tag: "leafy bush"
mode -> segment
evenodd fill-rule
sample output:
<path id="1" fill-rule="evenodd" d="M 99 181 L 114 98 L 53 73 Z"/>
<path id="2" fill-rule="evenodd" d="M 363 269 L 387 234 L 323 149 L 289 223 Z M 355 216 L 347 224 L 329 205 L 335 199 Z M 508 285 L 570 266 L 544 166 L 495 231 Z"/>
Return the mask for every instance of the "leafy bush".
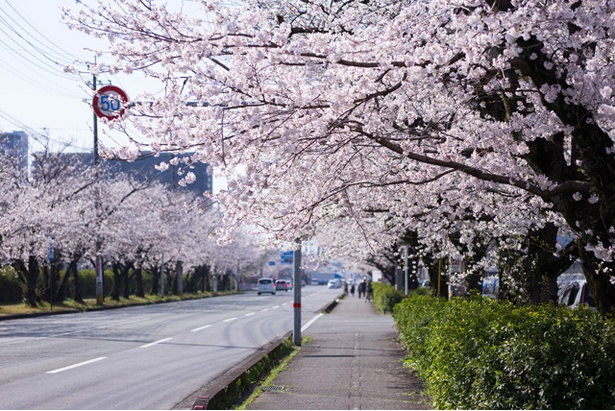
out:
<path id="1" fill-rule="evenodd" d="M 611 356 L 615 349 L 615 328 L 613 322 L 587 309 L 570 310 L 564 307 L 544 306 L 528 306 L 518 307 L 511 304 L 483 298 L 467 300 L 454 299 L 449 301 L 428 297 L 411 297 L 394 308 L 393 315 L 409 354 L 408 362 L 428 384 L 429 390 L 437 408 L 453 409 L 612 409 L 615 405 L 615 359 Z"/>
<path id="2" fill-rule="evenodd" d="M 79 271 L 81 290 L 83 298 L 96 298 L 96 273 L 94 269 L 83 269 Z M 104 295 L 109 295 L 113 281 L 113 273 L 109 270 L 105 270 L 103 273 L 103 289 Z M 69 283 L 72 288 L 72 277 Z"/>
<path id="3" fill-rule="evenodd" d="M 9 266 L 0 268 L 0 304 L 14 304 L 22 302 L 22 289 L 18 279 L 17 274 L 13 268 Z"/>
<path id="4" fill-rule="evenodd" d="M 387 284 L 374 282 L 372 285 L 373 289 L 374 305 L 378 312 L 383 313 L 389 313 L 393 311 L 393 307 L 404 299 L 404 294 L 393 287 Z"/>

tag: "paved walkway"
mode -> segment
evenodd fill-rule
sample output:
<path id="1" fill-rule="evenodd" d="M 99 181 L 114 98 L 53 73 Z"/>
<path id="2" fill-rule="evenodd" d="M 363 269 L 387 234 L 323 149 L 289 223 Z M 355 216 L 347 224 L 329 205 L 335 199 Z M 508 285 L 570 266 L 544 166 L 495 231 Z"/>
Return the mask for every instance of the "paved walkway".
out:
<path id="1" fill-rule="evenodd" d="M 312 341 L 304 344 L 296 357 L 292 359 L 287 368 L 279 374 L 272 383 L 247 409 L 256 410 L 347 409 L 392 410 L 405 409 L 432 409 L 430 399 L 424 395 L 424 384 L 403 366 L 404 351 L 396 342 L 396 329 L 391 315 L 377 315 L 373 305 L 355 296 L 341 300 L 333 312 L 320 318 L 303 333 L 303 337 L 311 337 Z"/>

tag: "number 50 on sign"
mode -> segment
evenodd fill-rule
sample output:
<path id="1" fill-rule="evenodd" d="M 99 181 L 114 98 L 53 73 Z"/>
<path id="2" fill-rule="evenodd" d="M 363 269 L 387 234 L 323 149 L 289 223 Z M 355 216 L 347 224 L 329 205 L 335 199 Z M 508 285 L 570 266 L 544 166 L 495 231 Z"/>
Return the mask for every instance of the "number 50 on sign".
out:
<path id="1" fill-rule="evenodd" d="M 101 87 L 98 91 L 97 91 L 93 99 L 92 105 L 95 112 L 98 117 L 113 120 L 119 118 L 124 114 L 128 101 L 127 94 L 120 88 L 112 85 Z"/>

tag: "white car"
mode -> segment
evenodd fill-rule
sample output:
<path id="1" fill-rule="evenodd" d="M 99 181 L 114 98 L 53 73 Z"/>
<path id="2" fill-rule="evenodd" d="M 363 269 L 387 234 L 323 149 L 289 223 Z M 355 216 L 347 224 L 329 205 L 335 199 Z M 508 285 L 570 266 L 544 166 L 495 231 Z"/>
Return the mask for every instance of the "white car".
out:
<path id="1" fill-rule="evenodd" d="M 328 281 L 328 288 L 333 289 L 340 288 L 342 284 L 341 280 L 337 279 L 333 279 Z"/>
<path id="2" fill-rule="evenodd" d="M 276 289 L 274 281 L 272 278 L 262 278 L 258 280 L 258 286 L 257 291 L 258 295 L 260 295 L 264 293 L 270 293 L 273 295 L 277 294 L 276 293 Z"/>
<path id="3" fill-rule="evenodd" d="M 593 296 L 590 291 L 586 280 L 575 280 L 558 285 L 558 296 L 559 304 L 567 306 L 571 308 L 575 308 L 581 305 L 586 305 L 592 308 L 595 307 L 595 302 Z"/>

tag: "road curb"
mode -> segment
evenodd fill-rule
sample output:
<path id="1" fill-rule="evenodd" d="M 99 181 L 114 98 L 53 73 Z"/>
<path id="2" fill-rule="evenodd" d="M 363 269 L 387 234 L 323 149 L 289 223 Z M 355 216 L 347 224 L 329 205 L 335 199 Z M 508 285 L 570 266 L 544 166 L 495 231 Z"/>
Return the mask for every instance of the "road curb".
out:
<path id="1" fill-rule="evenodd" d="M 238 365 L 219 376 L 212 382 L 204 386 L 197 392 L 191 409 L 195 410 L 218 409 L 229 409 L 235 405 L 244 392 L 253 387 L 261 380 L 262 376 L 268 373 L 292 351 L 292 331 L 285 335 L 267 344 Z"/>
<path id="2" fill-rule="evenodd" d="M 267 344 L 236 366 L 217 377 L 214 381 L 206 385 L 177 405 L 174 409 L 187 409 L 188 404 L 192 403 L 190 409 L 194 410 L 221 409 L 229 409 L 234 406 L 245 392 L 255 387 L 263 378 L 270 371 L 292 352 L 292 343 L 293 331 Z M 329 314 L 337 305 L 342 295 L 326 305 L 319 311 Z"/>

